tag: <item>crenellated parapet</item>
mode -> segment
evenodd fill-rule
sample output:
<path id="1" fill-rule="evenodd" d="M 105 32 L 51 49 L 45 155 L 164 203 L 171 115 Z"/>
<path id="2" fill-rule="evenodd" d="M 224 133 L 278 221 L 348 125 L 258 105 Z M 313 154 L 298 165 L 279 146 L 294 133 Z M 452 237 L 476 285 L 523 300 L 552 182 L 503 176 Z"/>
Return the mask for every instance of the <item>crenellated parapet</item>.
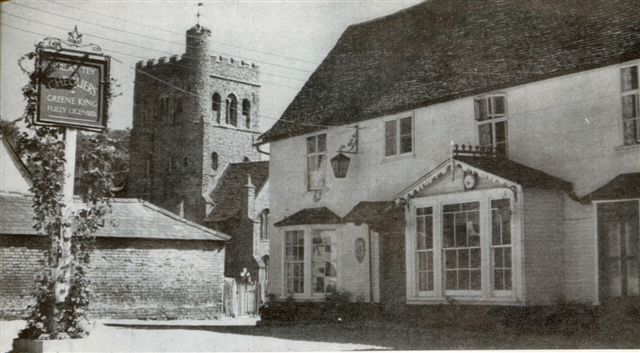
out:
<path id="1" fill-rule="evenodd" d="M 141 60 L 136 63 L 136 69 L 140 69 L 146 71 L 158 70 L 165 69 L 171 69 L 173 70 L 178 69 L 181 67 L 185 67 L 187 63 L 183 55 L 181 56 L 177 55 L 173 55 L 168 58 L 165 56 L 158 58 L 149 59 L 145 61 Z"/>
<path id="2" fill-rule="evenodd" d="M 209 69 L 210 75 L 249 82 L 259 84 L 259 73 L 260 69 L 259 66 L 254 63 L 240 59 L 218 55 L 210 56 L 209 65 Z"/>

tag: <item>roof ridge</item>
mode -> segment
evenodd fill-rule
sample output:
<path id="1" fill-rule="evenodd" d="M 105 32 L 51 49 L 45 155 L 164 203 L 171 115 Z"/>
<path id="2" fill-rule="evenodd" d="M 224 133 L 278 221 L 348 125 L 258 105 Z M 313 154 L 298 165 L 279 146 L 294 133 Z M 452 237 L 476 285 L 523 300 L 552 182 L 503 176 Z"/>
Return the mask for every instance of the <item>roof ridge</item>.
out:
<path id="1" fill-rule="evenodd" d="M 346 28 L 352 27 L 356 27 L 362 25 L 373 23 L 380 21 L 386 20 L 392 17 L 398 16 L 404 13 L 412 10 L 416 7 L 427 5 L 429 3 L 435 0 L 426 0 L 410 6 L 396 11 L 390 14 L 385 15 L 371 19 L 365 21 L 352 24 Z"/>

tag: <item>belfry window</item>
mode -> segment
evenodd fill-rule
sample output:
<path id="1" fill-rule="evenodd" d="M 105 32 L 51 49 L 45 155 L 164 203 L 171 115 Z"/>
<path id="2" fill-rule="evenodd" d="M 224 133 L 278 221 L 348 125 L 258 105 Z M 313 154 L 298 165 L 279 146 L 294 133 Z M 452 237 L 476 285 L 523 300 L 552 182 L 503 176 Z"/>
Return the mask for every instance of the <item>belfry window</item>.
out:
<path id="1" fill-rule="evenodd" d="M 238 120 L 238 101 L 235 95 L 229 94 L 226 100 L 226 109 L 225 122 L 233 126 L 237 126 Z"/>
<path id="2" fill-rule="evenodd" d="M 251 118 L 250 116 L 251 112 L 251 104 L 249 100 L 245 98 L 242 102 L 242 114 L 245 120 L 245 124 L 246 128 L 250 128 Z"/>
<path id="3" fill-rule="evenodd" d="M 217 123 L 220 123 L 221 115 L 221 96 L 217 92 L 212 95 L 212 113 L 214 116 Z"/>

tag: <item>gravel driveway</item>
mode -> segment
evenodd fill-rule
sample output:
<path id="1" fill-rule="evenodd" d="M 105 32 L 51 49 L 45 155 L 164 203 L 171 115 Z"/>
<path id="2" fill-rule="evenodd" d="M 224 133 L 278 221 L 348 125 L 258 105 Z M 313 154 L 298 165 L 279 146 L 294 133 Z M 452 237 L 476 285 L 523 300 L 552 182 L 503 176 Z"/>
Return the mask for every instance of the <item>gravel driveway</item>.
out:
<path id="1" fill-rule="evenodd" d="M 130 320 L 101 320 L 97 322 L 90 335 L 78 350 L 85 352 L 203 352 L 226 351 L 329 351 L 352 350 L 368 350 L 384 348 L 362 344 L 323 342 L 293 338 L 283 338 L 259 334 L 263 328 L 252 327 L 256 320 L 248 319 L 222 319 L 220 320 L 194 321 L 152 321 Z M 12 340 L 25 325 L 25 321 L 0 321 L 0 352 L 5 353 L 11 349 Z M 279 330 L 286 330 L 286 327 L 278 327 Z M 256 335 L 250 334 L 255 331 Z"/>

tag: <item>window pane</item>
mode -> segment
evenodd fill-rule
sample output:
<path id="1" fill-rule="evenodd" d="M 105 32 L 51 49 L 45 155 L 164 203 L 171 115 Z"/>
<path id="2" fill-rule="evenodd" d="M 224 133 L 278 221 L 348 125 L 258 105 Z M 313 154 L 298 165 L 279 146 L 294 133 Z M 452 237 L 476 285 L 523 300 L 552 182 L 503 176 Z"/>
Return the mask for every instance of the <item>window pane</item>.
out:
<path id="1" fill-rule="evenodd" d="M 504 97 L 493 97 L 493 113 L 501 115 L 505 114 L 505 110 Z"/>
<path id="2" fill-rule="evenodd" d="M 455 247 L 462 247 L 467 246 L 467 237 L 466 218 L 463 213 L 455 214 Z"/>
<path id="3" fill-rule="evenodd" d="M 638 104 L 637 105 L 638 95 L 633 94 L 631 95 L 627 95 L 622 97 L 622 101 L 623 119 L 632 119 L 638 116 L 637 108 Z"/>
<path id="4" fill-rule="evenodd" d="M 504 284 L 503 289 L 506 290 L 511 290 L 512 288 L 511 273 L 513 272 L 510 270 L 504 270 Z"/>
<path id="5" fill-rule="evenodd" d="M 432 249 L 433 247 L 433 220 L 431 216 L 427 216 L 426 218 L 425 216 L 425 245 L 427 249 Z"/>
<path id="6" fill-rule="evenodd" d="M 473 268 L 480 268 L 481 257 L 479 248 L 474 248 L 470 250 L 471 263 L 470 267 Z"/>
<path id="7" fill-rule="evenodd" d="M 412 137 L 411 135 L 407 135 L 405 136 L 401 136 L 401 138 L 400 143 L 401 141 L 400 149 L 400 153 L 407 153 L 412 151 Z"/>
<path id="8" fill-rule="evenodd" d="M 499 122 L 495 123 L 495 125 L 496 143 L 501 143 L 506 142 L 506 138 L 507 128 L 506 129 L 507 123 L 508 122 L 504 121 L 503 122 Z"/>
<path id="9" fill-rule="evenodd" d="M 461 290 L 466 290 L 470 289 L 469 283 L 470 279 L 469 276 L 470 274 L 468 270 L 461 270 L 459 271 L 458 272 L 458 289 Z"/>
<path id="10" fill-rule="evenodd" d="M 494 289 L 496 290 L 500 290 L 504 289 L 503 282 L 504 284 L 504 274 L 502 270 L 495 270 L 494 273 Z"/>
<path id="11" fill-rule="evenodd" d="M 454 232 L 453 234 L 454 228 L 454 214 L 443 214 L 443 229 L 444 247 L 447 248 L 454 247 L 455 241 Z"/>
<path id="12" fill-rule="evenodd" d="M 633 119 L 631 120 L 626 120 L 623 122 L 624 138 L 624 144 L 627 145 L 635 144 L 640 142 L 640 119 Z"/>
<path id="13" fill-rule="evenodd" d="M 486 99 L 482 99 L 478 100 L 475 100 L 475 117 L 477 121 L 483 121 L 487 119 L 487 103 Z"/>
<path id="14" fill-rule="evenodd" d="M 457 251 L 455 250 L 449 250 L 445 251 L 445 260 L 446 268 L 449 269 L 453 269 L 457 268 L 457 261 L 456 257 L 457 255 Z"/>
<path id="15" fill-rule="evenodd" d="M 500 248 L 496 248 L 495 250 L 494 248 L 494 267 L 499 268 L 503 268 L 504 266 L 503 257 L 503 253 L 504 249 Z"/>
<path id="16" fill-rule="evenodd" d="M 317 136 L 317 152 L 326 152 L 326 134 L 322 134 Z"/>
<path id="17" fill-rule="evenodd" d="M 621 70 L 621 88 L 622 92 L 630 90 L 638 89 L 638 69 L 637 65 L 632 67 L 625 68 Z"/>
<path id="18" fill-rule="evenodd" d="M 446 271 L 445 275 L 446 279 L 446 282 L 445 289 L 450 290 L 456 290 L 457 288 L 457 275 L 456 277 L 457 272 L 455 270 L 453 271 Z"/>
<path id="19" fill-rule="evenodd" d="M 458 264 L 460 268 L 469 268 L 470 263 L 469 258 L 469 250 L 464 249 L 466 250 L 461 250 L 458 255 L 459 264 Z"/>
<path id="20" fill-rule="evenodd" d="M 480 290 L 481 288 L 481 271 L 479 270 L 474 270 L 470 271 L 470 289 L 473 290 Z"/>
<path id="21" fill-rule="evenodd" d="M 494 245 L 498 245 L 502 244 L 500 231 L 501 229 L 501 224 L 499 210 L 492 210 L 492 244 Z"/>
<path id="22" fill-rule="evenodd" d="M 400 119 L 400 135 L 410 135 L 412 132 L 412 119 L 411 117 L 408 117 Z"/>
<path id="23" fill-rule="evenodd" d="M 315 153 L 316 151 L 316 136 L 312 136 L 307 138 L 307 153 Z"/>
<path id="24" fill-rule="evenodd" d="M 427 272 L 419 272 L 418 277 L 418 290 L 421 291 L 427 291 L 428 285 L 427 286 L 428 279 Z"/>
<path id="25" fill-rule="evenodd" d="M 386 121 L 385 124 L 385 155 L 388 156 L 397 154 L 397 142 L 396 121 Z"/>
<path id="26" fill-rule="evenodd" d="M 425 271 L 428 269 L 427 266 L 427 256 L 426 252 L 421 252 L 419 253 L 418 254 L 418 270 L 421 271 Z"/>
<path id="27" fill-rule="evenodd" d="M 448 205 L 444 205 L 443 208 L 443 212 L 452 212 L 459 211 L 461 206 L 460 204 L 452 204 Z"/>
<path id="28" fill-rule="evenodd" d="M 483 124 L 478 126 L 479 136 L 479 144 L 482 146 L 493 146 L 492 129 L 491 124 Z"/>
<path id="29" fill-rule="evenodd" d="M 420 216 L 416 218 L 417 226 L 416 224 L 417 249 L 419 250 L 426 249 L 425 244 L 424 223 L 424 217 Z"/>

